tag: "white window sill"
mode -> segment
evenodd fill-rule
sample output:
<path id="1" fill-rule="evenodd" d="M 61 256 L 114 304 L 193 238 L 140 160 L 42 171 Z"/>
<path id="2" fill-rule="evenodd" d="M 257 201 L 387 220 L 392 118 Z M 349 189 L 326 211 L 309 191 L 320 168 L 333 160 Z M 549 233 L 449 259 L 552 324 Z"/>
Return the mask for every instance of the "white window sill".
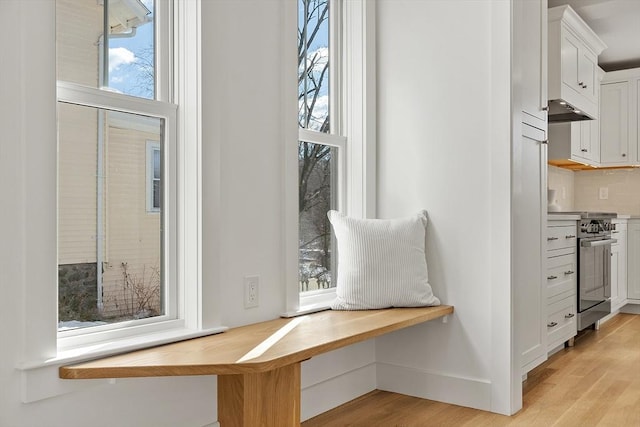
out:
<path id="1" fill-rule="evenodd" d="M 281 314 L 281 317 L 289 318 L 308 314 L 316 312 L 328 310 L 331 308 L 331 304 L 336 298 L 335 288 L 330 288 L 301 293 L 299 298 L 300 304 L 298 308 Z"/>
<path id="2" fill-rule="evenodd" d="M 107 383 L 115 383 L 115 380 L 75 380 L 59 379 L 58 370 L 60 366 L 146 348 L 219 333 L 226 331 L 227 326 L 203 330 L 197 330 L 182 328 L 135 336 L 85 346 L 58 352 L 56 356 L 47 359 L 28 361 L 20 364 L 17 368 L 22 371 L 22 391 L 21 399 L 24 404 L 75 392 L 82 392 L 90 388 Z"/>
<path id="3" fill-rule="evenodd" d="M 221 326 L 216 328 L 197 330 L 183 328 L 170 330 L 166 330 L 149 334 L 132 336 L 124 338 L 102 342 L 76 348 L 66 349 L 58 351 L 56 356 L 51 358 L 24 362 L 17 367 L 21 370 L 36 369 L 49 366 L 57 366 L 65 364 L 74 363 L 131 351 L 165 344 L 219 333 L 226 331 L 229 328 Z"/>

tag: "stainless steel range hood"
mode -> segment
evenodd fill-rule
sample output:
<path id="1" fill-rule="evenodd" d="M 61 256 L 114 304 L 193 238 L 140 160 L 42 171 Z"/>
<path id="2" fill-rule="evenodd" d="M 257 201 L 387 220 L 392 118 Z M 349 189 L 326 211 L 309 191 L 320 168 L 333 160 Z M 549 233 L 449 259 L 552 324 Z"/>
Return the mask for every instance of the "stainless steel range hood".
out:
<path id="1" fill-rule="evenodd" d="M 549 100 L 548 105 L 548 122 L 552 123 L 555 122 L 567 122 L 587 120 L 593 120 L 594 118 L 590 116 L 583 111 L 575 107 L 569 103 L 560 99 L 556 99 L 554 100 Z"/>

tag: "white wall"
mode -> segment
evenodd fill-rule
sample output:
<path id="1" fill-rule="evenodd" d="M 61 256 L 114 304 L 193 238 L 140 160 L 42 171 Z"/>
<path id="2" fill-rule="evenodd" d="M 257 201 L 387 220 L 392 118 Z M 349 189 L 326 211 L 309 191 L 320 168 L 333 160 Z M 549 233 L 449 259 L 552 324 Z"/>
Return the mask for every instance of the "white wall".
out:
<path id="1" fill-rule="evenodd" d="M 436 294 L 444 303 L 455 305 L 455 313 L 447 324 L 432 322 L 377 339 L 378 387 L 488 410 L 508 411 L 510 341 L 508 328 L 500 330 L 495 320 L 501 315 L 503 324 L 510 325 L 509 195 L 510 112 L 509 43 L 509 7 L 508 2 L 380 0 L 378 4 L 378 210 L 380 217 L 402 216 L 423 208 L 428 209 L 427 252 L 430 281 Z M 496 367 L 497 360 L 505 363 Z"/>
<path id="2" fill-rule="evenodd" d="M 378 385 L 488 409 L 499 399 L 502 373 L 497 367 L 508 355 L 508 340 L 495 325 L 509 325 L 509 310 L 498 297 L 503 289 L 508 296 L 508 143 L 496 132 L 495 121 L 508 125 L 508 117 L 497 120 L 494 112 L 507 109 L 508 55 L 496 50 L 495 28 L 508 30 L 508 18 L 493 23 L 496 4 L 508 8 L 507 2 L 447 1 L 379 1 L 380 82 L 379 87 L 379 212 L 382 217 L 402 215 L 424 208 L 429 210 L 428 250 L 431 282 L 437 295 L 457 309 L 447 325 L 435 322 L 315 358 L 303 365 L 303 419 L 371 390 Z M 282 77 L 295 69 L 295 45 L 285 46 L 286 8 L 296 4 L 291 0 L 204 0 L 202 5 L 203 147 L 204 188 L 203 239 L 205 322 L 236 326 L 271 318 L 284 311 L 283 208 L 284 168 L 281 154 L 290 134 L 285 115 L 296 110 L 295 100 L 287 101 L 296 88 L 284 86 Z M 55 175 L 54 3 L 49 0 L 0 0 L 0 45 L 5 59 L 0 76 L 1 93 L 0 188 L 2 193 L 0 256 L 1 286 L 0 313 L 4 327 L 0 329 L 0 426 L 205 426 L 217 419 L 215 377 L 132 379 L 83 385 L 80 391 L 27 404 L 21 403 L 21 376 L 15 367 L 30 344 L 21 342 L 25 329 L 37 323 L 23 317 L 30 297 L 22 294 L 28 280 L 55 280 L 55 259 L 47 266 L 28 265 L 31 253 L 39 247 L 25 245 L 25 236 L 41 235 L 44 243 L 56 238 L 54 213 L 44 207 L 56 197 L 53 191 L 30 191 L 43 175 L 49 185 Z M 260 308 L 243 309 L 242 277 L 260 274 Z M 404 384 L 385 380 L 384 373 L 419 373 Z M 436 387 L 416 383 L 415 379 L 443 379 Z M 499 44 L 508 45 L 508 32 Z"/>
<path id="3" fill-rule="evenodd" d="M 203 149 L 203 239 L 204 323 L 236 326 L 276 317 L 285 310 L 283 227 L 284 180 L 282 154 L 286 142 L 295 150 L 296 138 L 287 140 L 285 126 L 296 125 L 296 81 L 284 88 L 282 76 L 296 72 L 296 43 L 285 47 L 284 31 L 295 31 L 295 0 L 202 1 Z M 55 169 L 56 147 L 55 112 L 54 2 L 46 0 L 0 0 L 0 41 L 5 62 L 1 71 L 0 125 L 4 132 L 0 144 L 0 190 L 2 194 L 0 256 L 1 285 L 0 314 L 3 326 L 0 330 L 0 426 L 164 426 L 199 427 L 216 422 L 216 377 L 132 379 L 92 383 L 80 381 L 79 391 L 26 404 L 22 403 L 21 372 L 15 369 L 29 348 L 22 338 L 26 327 L 37 327 L 39 319 L 25 319 L 25 306 L 31 297 L 22 292 L 28 280 L 51 281 L 51 294 L 34 296 L 51 299 L 51 312 L 45 318 L 55 318 L 55 258 L 45 266 L 28 264 L 38 245 L 28 246 L 25 236 L 39 236 L 32 241 L 55 245 Z M 374 347 L 373 341 L 321 356 L 303 364 L 303 393 L 302 414 L 305 419 L 375 388 Z M 242 276 L 260 275 L 260 308 L 244 310 Z M 41 331 L 43 336 L 55 334 L 55 322 Z M 55 370 L 48 369 L 43 375 L 55 377 Z M 292 120 L 284 120 L 285 112 L 293 112 Z M 294 13 L 284 13 L 286 4 Z"/>

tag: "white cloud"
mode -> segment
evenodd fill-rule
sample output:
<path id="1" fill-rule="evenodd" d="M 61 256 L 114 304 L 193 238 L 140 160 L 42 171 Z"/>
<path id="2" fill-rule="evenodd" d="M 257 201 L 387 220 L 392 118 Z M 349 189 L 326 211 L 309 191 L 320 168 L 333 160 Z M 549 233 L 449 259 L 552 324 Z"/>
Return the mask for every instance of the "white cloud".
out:
<path id="1" fill-rule="evenodd" d="M 109 72 L 115 70 L 119 70 L 120 66 L 130 64 L 136 62 L 136 57 L 134 53 L 127 49 L 123 47 L 116 48 L 109 48 Z"/>

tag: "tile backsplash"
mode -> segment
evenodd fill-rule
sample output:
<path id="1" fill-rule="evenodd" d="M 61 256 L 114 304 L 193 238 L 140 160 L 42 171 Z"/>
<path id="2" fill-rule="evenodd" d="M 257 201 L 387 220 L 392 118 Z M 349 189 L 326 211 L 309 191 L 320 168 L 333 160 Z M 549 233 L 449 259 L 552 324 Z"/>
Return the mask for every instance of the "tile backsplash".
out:
<path id="1" fill-rule="evenodd" d="M 640 215 L 640 169 L 611 169 L 609 170 L 581 171 L 574 173 L 574 206 L 576 210 L 605 211 L 636 216 Z"/>
<path id="2" fill-rule="evenodd" d="M 556 204 L 564 211 L 600 211 L 613 212 L 635 216 L 640 216 L 640 169 L 618 169 L 579 171 L 575 172 L 549 165 L 548 170 L 548 188 L 556 190 Z"/>
<path id="3" fill-rule="evenodd" d="M 570 211 L 574 210 L 574 191 L 575 185 L 574 172 L 566 169 L 564 169 L 549 165 L 548 170 L 548 188 L 551 189 L 556 190 L 555 201 L 562 211 Z"/>

